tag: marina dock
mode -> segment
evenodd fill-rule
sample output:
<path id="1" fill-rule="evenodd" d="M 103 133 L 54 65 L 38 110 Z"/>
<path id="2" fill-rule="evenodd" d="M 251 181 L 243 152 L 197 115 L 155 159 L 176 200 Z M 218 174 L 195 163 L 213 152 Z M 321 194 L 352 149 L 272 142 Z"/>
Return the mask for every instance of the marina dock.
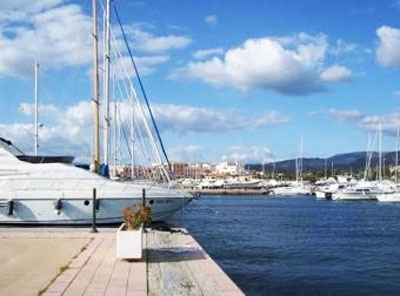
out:
<path id="1" fill-rule="evenodd" d="M 197 295 L 245 295 L 185 229 L 177 228 L 171 228 L 149 229 L 144 235 L 143 258 L 139 260 L 125 260 L 116 258 L 116 228 L 100 228 L 98 233 L 91 233 L 89 228 L 37 228 L 5 227 L 0 229 L 0 258 L 4 264 L 0 275 L 0 295 L 44 295 L 48 296 L 63 295 Z"/>
<path id="2" fill-rule="evenodd" d="M 220 188 L 218 189 L 203 189 L 187 190 L 191 193 L 195 195 L 220 195 L 241 196 L 245 196 L 264 195 L 268 195 L 269 191 L 269 190 L 264 188 L 256 189 L 242 188 L 232 189 L 228 189 Z"/>

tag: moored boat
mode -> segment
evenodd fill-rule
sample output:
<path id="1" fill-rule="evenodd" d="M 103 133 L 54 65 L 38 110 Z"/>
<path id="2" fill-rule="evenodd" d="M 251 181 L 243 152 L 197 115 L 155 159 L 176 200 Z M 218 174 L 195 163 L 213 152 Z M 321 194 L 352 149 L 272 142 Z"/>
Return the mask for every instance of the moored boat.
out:
<path id="1" fill-rule="evenodd" d="M 394 192 L 391 192 L 379 194 L 376 197 L 379 202 L 388 202 L 392 203 L 396 202 L 400 202 L 400 192 L 396 192 L 398 191 Z"/>
<path id="2" fill-rule="evenodd" d="M 137 182 L 122 182 L 110 180 L 92 172 L 74 166 L 70 164 L 56 163 L 30 163 L 19 160 L 5 144 L 0 143 L 0 224 L 52 224 L 59 225 L 63 224 L 74 225 L 88 224 L 92 223 L 93 199 L 93 189 L 96 189 L 97 202 L 95 206 L 97 211 L 97 223 L 102 224 L 117 223 L 121 221 L 121 210 L 125 207 L 131 207 L 142 202 L 142 195 L 145 194 L 146 202 L 152 209 L 152 219 L 156 221 L 163 220 L 180 210 L 192 200 L 193 196 L 183 191 L 163 187 L 154 183 L 150 184 Z"/>

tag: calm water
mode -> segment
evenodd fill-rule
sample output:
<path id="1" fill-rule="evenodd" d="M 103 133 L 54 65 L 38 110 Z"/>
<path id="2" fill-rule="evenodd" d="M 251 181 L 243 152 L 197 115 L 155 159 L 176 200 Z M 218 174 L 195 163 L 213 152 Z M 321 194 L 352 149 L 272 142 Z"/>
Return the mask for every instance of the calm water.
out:
<path id="1" fill-rule="evenodd" d="M 175 216 L 177 223 L 182 220 L 183 224 L 214 259 L 247 295 L 400 295 L 400 204 L 383 204 L 376 202 L 353 202 L 319 201 L 311 197 L 209 197 L 205 196 L 193 202 L 183 214 Z"/>

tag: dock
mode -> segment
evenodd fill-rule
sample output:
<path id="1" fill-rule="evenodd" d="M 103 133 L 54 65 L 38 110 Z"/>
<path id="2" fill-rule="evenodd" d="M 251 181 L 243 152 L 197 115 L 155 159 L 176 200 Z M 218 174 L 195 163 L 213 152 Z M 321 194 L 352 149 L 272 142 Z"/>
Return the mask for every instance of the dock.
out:
<path id="1" fill-rule="evenodd" d="M 269 190 L 264 188 L 256 189 L 250 189 L 240 188 L 230 189 L 219 188 L 215 189 L 191 189 L 187 191 L 195 195 L 226 195 L 233 196 L 262 195 L 267 195 L 269 194 Z"/>
<path id="2" fill-rule="evenodd" d="M 147 229 L 145 235 L 142 260 L 125 260 L 116 258 L 116 228 L 99 228 L 99 233 L 91 233 L 89 228 L 38 228 L 6 227 L 0 229 L 0 259 L 4 262 L 0 273 L 0 295 L 43 295 L 47 296 L 64 295 L 196 295 L 245 295 L 238 287 L 185 229 L 179 228 L 158 228 Z"/>

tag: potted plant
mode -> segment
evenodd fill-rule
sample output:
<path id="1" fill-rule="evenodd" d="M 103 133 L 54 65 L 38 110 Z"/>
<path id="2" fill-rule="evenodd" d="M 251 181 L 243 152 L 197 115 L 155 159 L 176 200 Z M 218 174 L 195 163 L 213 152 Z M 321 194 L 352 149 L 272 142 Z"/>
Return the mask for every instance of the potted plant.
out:
<path id="1" fill-rule="evenodd" d="M 138 206 L 131 208 L 127 207 L 122 210 L 123 223 L 122 224 L 117 231 L 117 235 L 116 248 L 118 258 L 133 259 L 140 259 L 142 256 L 142 235 L 144 226 L 145 226 L 151 223 L 151 209 L 149 206 L 145 206 L 141 205 L 143 206 L 137 207 Z"/>

